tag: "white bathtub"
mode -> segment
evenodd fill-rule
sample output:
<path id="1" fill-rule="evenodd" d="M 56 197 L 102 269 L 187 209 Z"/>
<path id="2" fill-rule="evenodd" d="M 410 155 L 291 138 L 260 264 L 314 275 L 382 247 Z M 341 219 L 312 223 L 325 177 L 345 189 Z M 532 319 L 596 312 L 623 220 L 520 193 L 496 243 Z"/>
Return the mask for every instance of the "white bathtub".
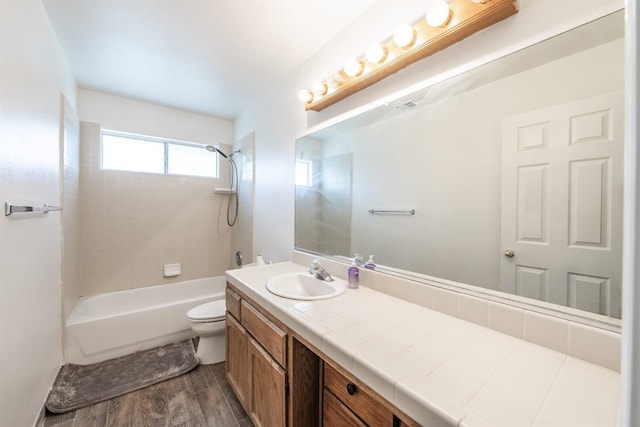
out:
<path id="1" fill-rule="evenodd" d="M 210 301 L 224 299 L 225 276 L 218 276 L 150 287 L 106 293 L 87 297 L 80 297 L 65 326 L 65 363 L 89 364 L 192 337 L 185 313 L 191 308 Z"/>

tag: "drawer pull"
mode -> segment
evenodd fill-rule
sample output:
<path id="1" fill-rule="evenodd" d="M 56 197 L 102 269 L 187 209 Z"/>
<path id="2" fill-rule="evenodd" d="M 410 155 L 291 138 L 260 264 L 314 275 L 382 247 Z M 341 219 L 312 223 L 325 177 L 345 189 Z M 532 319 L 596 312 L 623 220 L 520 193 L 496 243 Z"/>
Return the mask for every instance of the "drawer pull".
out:
<path id="1" fill-rule="evenodd" d="M 349 395 L 353 395 L 356 393 L 357 389 L 356 385 L 352 383 L 348 383 L 346 387 Z"/>

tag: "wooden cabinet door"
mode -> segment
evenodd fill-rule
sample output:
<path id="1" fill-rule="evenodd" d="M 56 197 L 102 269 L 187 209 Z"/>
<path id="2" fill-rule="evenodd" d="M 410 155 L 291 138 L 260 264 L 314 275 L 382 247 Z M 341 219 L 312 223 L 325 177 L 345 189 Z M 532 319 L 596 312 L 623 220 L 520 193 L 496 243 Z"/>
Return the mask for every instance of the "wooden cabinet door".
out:
<path id="1" fill-rule="evenodd" d="M 249 360 L 251 375 L 251 400 L 249 414 L 253 422 L 256 427 L 284 427 L 286 418 L 286 376 L 285 372 L 279 364 L 273 360 L 269 354 L 254 339 L 249 337 Z"/>
<path id="2" fill-rule="evenodd" d="M 246 411 L 250 406 L 249 399 L 251 395 L 249 392 L 250 380 L 249 347 L 249 336 L 243 327 L 228 313 L 226 319 L 226 376 L 241 403 Z"/>
<path id="3" fill-rule="evenodd" d="M 346 426 L 361 427 L 366 427 L 366 425 L 346 406 L 329 391 L 324 388 L 323 401 L 323 427 L 342 427 Z"/>

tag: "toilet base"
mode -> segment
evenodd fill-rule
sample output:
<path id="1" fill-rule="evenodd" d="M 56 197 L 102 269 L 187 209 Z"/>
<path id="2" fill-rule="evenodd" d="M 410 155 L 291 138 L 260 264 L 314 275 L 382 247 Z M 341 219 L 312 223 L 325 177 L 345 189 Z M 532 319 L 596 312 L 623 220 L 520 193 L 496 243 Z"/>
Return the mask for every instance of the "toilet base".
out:
<path id="1" fill-rule="evenodd" d="M 225 359 L 225 335 L 218 335 L 205 337 L 201 336 L 199 340 L 196 356 L 197 356 L 201 365 L 205 365 L 223 362 Z"/>

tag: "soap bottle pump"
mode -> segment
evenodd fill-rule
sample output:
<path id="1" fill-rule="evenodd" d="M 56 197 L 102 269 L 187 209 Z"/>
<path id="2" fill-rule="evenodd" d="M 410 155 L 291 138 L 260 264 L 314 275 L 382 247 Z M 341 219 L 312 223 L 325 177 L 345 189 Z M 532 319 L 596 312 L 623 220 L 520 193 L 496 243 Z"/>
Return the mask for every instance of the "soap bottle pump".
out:
<path id="1" fill-rule="evenodd" d="M 373 255 L 370 255 L 369 259 L 364 265 L 365 268 L 367 269 L 374 270 L 376 267 L 375 263 L 373 259 Z"/>
<path id="2" fill-rule="evenodd" d="M 351 264 L 348 269 L 348 288 L 353 289 L 357 289 L 359 286 L 359 269 L 357 265 L 357 258 L 358 257 L 354 258 Z"/>

